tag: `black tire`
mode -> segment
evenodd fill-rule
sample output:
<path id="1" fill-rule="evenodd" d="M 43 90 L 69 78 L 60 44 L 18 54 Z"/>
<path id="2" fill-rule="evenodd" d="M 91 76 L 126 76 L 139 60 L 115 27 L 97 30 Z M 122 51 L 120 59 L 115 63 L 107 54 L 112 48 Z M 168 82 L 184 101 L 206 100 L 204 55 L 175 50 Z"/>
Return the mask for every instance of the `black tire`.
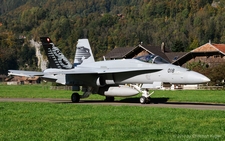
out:
<path id="1" fill-rule="evenodd" d="M 73 93 L 71 96 L 71 101 L 74 103 L 78 103 L 80 100 L 80 95 L 77 93 Z"/>
<path id="2" fill-rule="evenodd" d="M 140 98 L 140 103 L 142 104 L 146 104 L 147 100 L 147 98 L 143 96 Z"/>
<path id="3" fill-rule="evenodd" d="M 147 98 L 146 104 L 150 104 L 151 102 L 151 98 L 149 98 L 151 97 Z"/>
<path id="4" fill-rule="evenodd" d="M 106 96 L 105 101 L 108 102 L 114 102 L 115 98 L 112 96 Z"/>

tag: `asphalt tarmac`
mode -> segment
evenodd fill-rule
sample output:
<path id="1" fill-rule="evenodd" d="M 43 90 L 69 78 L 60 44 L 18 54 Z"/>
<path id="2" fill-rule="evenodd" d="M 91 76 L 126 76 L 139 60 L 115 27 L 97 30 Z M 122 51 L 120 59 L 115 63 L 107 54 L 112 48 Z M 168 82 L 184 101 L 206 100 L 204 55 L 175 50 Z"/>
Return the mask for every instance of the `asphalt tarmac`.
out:
<path id="1" fill-rule="evenodd" d="M 0 102 L 40 102 L 57 103 L 61 103 L 79 105 L 103 105 L 122 106 L 132 106 L 151 107 L 155 107 L 178 108 L 193 109 L 204 110 L 225 110 L 225 104 L 221 104 L 205 103 L 186 102 L 167 102 L 167 100 L 166 98 L 160 99 L 153 99 L 151 103 L 149 104 L 141 104 L 139 103 L 139 99 L 129 99 L 129 98 L 124 100 L 111 102 L 106 102 L 102 100 L 82 100 L 78 103 L 72 103 L 70 99 L 61 99 L 43 98 L 0 98 Z"/>

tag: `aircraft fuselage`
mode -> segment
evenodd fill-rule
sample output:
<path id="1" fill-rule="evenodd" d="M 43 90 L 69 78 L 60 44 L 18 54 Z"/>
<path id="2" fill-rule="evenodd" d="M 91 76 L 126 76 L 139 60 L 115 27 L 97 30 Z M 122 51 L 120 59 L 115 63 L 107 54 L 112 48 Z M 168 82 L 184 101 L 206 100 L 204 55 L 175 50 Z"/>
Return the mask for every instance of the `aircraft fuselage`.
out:
<path id="1" fill-rule="evenodd" d="M 161 82 L 173 84 L 194 84 L 205 83 L 209 81 L 209 79 L 203 75 L 199 73 L 171 64 L 153 64 L 144 62 L 134 59 L 123 59 L 121 60 L 115 60 L 101 61 L 84 65 L 80 65 L 73 69 L 69 70 L 62 70 L 62 75 L 57 74 L 55 77 L 56 82 L 68 85 L 90 85 L 94 86 L 95 85 L 99 86 L 104 85 L 116 85 L 132 83 L 141 83 L 150 84 L 154 82 Z M 84 75 L 68 74 L 64 75 L 66 71 L 80 72 L 84 71 Z M 45 74 L 49 73 L 50 74 L 55 72 L 53 71 L 59 72 L 59 69 L 49 69 L 45 71 Z M 112 69 L 113 70 L 123 70 L 123 72 L 114 73 L 110 73 Z M 141 69 L 141 71 L 135 71 L 135 68 Z M 97 72 L 88 74 L 89 70 L 91 72 Z M 150 71 L 154 69 L 156 71 Z"/>

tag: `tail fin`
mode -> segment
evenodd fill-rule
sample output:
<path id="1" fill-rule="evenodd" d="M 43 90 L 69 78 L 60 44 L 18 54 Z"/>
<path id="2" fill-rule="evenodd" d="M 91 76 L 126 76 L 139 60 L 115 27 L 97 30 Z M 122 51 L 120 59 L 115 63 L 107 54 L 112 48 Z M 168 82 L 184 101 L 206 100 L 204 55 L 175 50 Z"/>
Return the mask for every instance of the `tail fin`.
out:
<path id="1" fill-rule="evenodd" d="M 68 60 L 61 52 L 58 47 L 55 46 L 49 37 L 40 37 L 40 39 L 42 43 L 43 47 L 48 58 L 48 60 L 50 64 L 50 68 L 66 69 L 70 69 L 74 67 L 72 65 Z"/>
<path id="2" fill-rule="evenodd" d="M 79 39 L 76 47 L 76 52 L 74 62 L 74 66 L 76 66 L 82 64 L 88 63 L 95 62 L 92 52 L 88 39 Z"/>

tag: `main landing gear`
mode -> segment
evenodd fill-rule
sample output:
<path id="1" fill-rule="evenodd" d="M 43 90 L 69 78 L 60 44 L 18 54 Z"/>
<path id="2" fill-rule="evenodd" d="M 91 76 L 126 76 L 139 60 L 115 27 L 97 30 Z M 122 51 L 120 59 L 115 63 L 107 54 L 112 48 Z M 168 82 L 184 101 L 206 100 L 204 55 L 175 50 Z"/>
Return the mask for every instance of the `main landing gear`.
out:
<path id="1" fill-rule="evenodd" d="M 147 94 L 143 94 L 142 92 L 142 96 L 140 98 L 140 103 L 142 104 L 146 104 L 150 103 L 151 100 L 150 95 L 151 95 L 155 92 L 153 91 L 152 93 L 148 94 L 148 93 L 146 90 Z"/>
<path id="2" fill-rule="evenodd" d="M 92 91 L 92 88 L 90 87 L 82 87 L 83 95 L 79 95 L 78 93 L 73 93 L 71 96 L 71 101 L 74 103 L 78 103 L 80 100 L 80 98 L 85 98 L 89 97 Z"/>
<path id="3" fill-rule="evenodd" d="M 78 103 L 80 100 L 80 95 L 77 93 L 73 93 L 71 96 L 71 101 L 74 103 Z"/>
<path id="4" fill-rule="evenodd" d="M 154 92 L 154 91 L 149 94 L 149 91 L 148 93 L 147 89 L 142 90 L 141 86 L 139 85 L 140 86 L 136 85 L 130 85 L 130 87 L 132 87 L 141 93 L 142 95 L 140 98 L 140 102 L 141 104 L 145 104 L 150 103 L 151 99 L 150 97 Z"/>

